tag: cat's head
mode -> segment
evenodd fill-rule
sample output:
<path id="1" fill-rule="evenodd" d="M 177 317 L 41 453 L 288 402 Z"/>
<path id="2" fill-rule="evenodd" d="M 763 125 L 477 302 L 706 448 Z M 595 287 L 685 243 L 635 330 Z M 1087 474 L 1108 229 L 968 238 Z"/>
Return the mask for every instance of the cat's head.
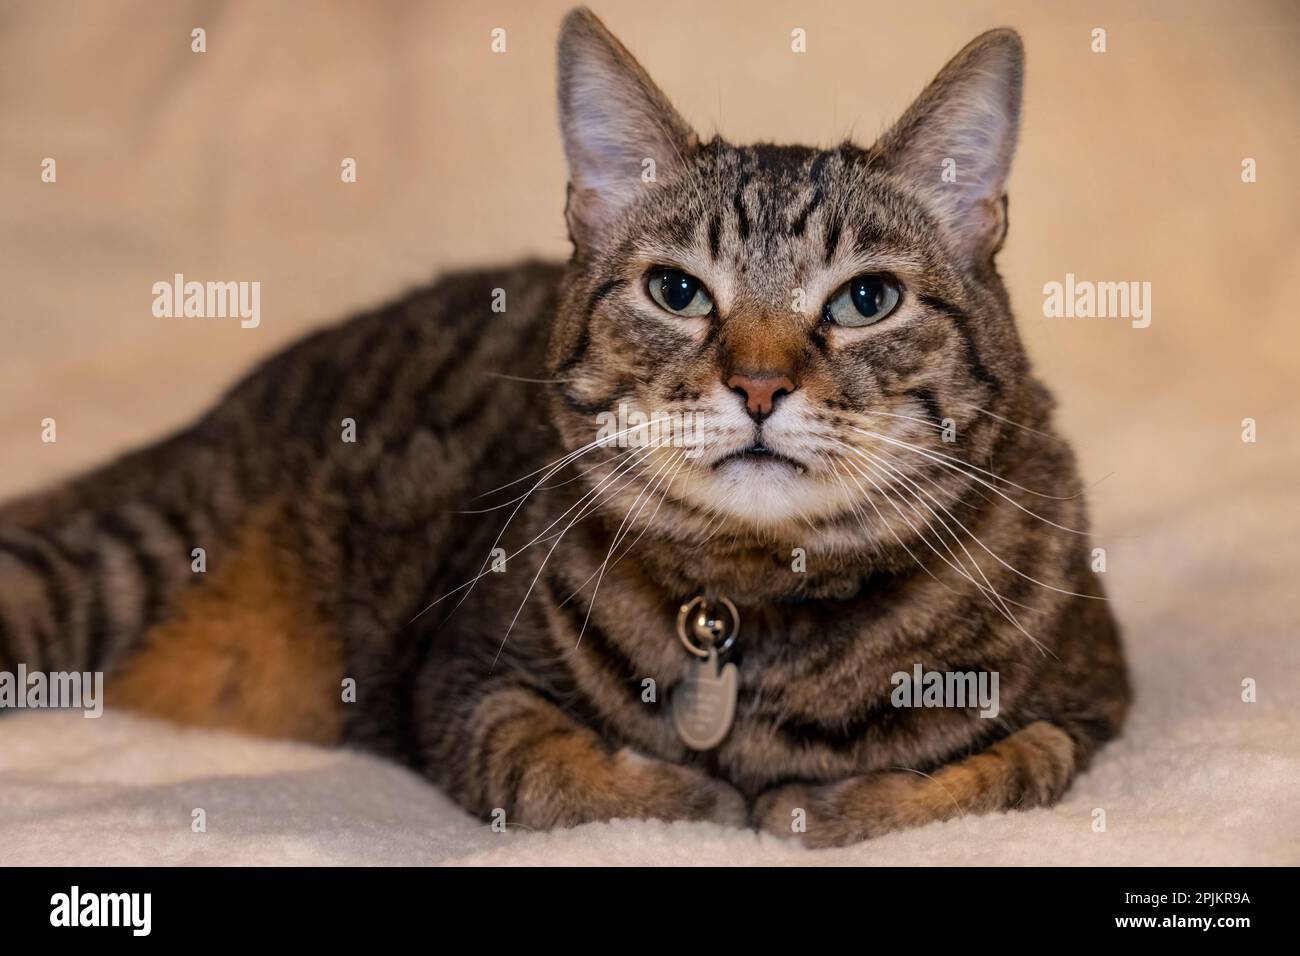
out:
<path id="1" fill-rule="evenodd" d="M 900 484 L 891 467 L 914 474 L 928 465 L 916 448 L 937 456 L 954 453 L 944 434 L 961 436 L 967 461 L 1000 426 L 989 414 L 1008 407 L 1026 383 L 1026 361 L 993 260 L 1007 230 L 1005 187 L 1017 133 L 1022 85 L 1022 42 L 1010 29 L 985 33 L 959 52 L 890 131 L 869 149 L 846 144 L 830 149 L 767 145 L 743 147 L 698 138 L 624 47 L 590 12 L 580 8 L 566 17 L 559 45 L 560 116 L 570 175 L 567 218 L 576 251 L 564 281 L 550 357 L 559 426 L 572 449 L 599 440 L 602 460 L 625 462 L 629 492 L 608 497 L 620 509 L 642 491 L 736 528 L 771 534 L 860 514 L 872 485 Z"/>

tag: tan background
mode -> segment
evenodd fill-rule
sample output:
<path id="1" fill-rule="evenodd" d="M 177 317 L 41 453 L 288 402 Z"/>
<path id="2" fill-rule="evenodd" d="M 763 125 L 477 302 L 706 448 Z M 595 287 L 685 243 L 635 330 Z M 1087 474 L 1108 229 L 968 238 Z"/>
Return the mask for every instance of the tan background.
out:
<path id="1" fill-rule="evenodd" d="M 1295 408 L 1300 361 L 1298 192 L 1300 7 L 1290 2 L 770 2 L 595 2 L 595 6 L 698 128 L 735 138 L 830 144 L 852 130 L 864 142 L 883 129 L 953 52 L 980 30 L 1005 23 L 1022 31 L 1029 54 L 1025 124 L 1011 187 L 1011 232 L 1001 262 L 1034 361 L 1061 400 L 1061 422 L 1080 450 L 1115 596 L 1138 677 L 1140 706 L 1100 785 L 1136 782 L 1135 802 L 1153 789 L 1179 811 L 1215 801 L 1174 785 L 1215 759 L 1211 793 L 1295 794 L 1300 643 L 1296 641 L 1300 454 Z M 190 420 L 247 366 L 309 328 L 390 296 L 450 265 L 498 261 L 531 253 L 564 257 L 562 156 L 553 113 L 553 45 L 565 3 L 48 2 L 0 5 L 0 496 L 35 488 Z M 244 331 L 233 321 L 154 319 L 150 286 L 179 272 L 198 280 L 261 280 L 262 327 Z M 1117 320 L 1041 318 L 1042 286 L 1070 272 L 1082 279 L 1151 281 L 1154 322 L 1144 331 Z M 1278 820 L 1248 821 L 1262 851 L 1300 853 L 1294 818 L 1279 843 Z M 1245 675 L 1261 680 L 1260 704 L 1242 705 L 1238 686 Z M 1182 775 L 1143 782 L 1153 752 Z M 359 183 L 339 182 L 342 157 L 358 159 Z M 58 419 L 58 444 L 39 442 L 41 418 Z M 489 53 L 489 31 L 507 29 L 508 53 Z M 1259 420 L 1257 445 L 1238 438 L 1244 416 Z M 192 27 L 207 28 L 208 53 L 190 53 Z M 791 28 L 807 29 L 808 53 L 789 52 Z M 42 158 L 58 160 L 58 184 L 39 181 Z M 1240 182 L 1242 157 L 1257 159 L 1259 182 Z M 1108 30 L 1108 53 L 1089 51 L 1092 28 Z M 1224 846 L 1210 816 L 1199 825 Z M 1258 745 L 1272 762 L 1249 763 Z"/>
<path id="2" fill-rule="evenodd" d="M 529 253 L 563 257 L 563 162 L 553 112 L 553 43 L 564 3 L 108 3 L 53 1 L 0 7 L 0 433 L 5 439 L 0 495 L 28 488 L 190 419 L 247 365 L 310 327 L 398 292 L 446 265 L 498 261 Z M 734 138 L 831 143 L 852 129 L 864 141 L 881 131 L 957 47 L 985 27 L 1010 23 L 1024 34 L 1029 58 L 1024 134 L 1012 181 L 1012 232 L 1001 261 L 1034 358 L 1062 396 L 1067 427 L 1089 447 L 1088 466 L 1123 486 L 1147 455 L 1211 454 L 1185 445 L 1187 423 L 1213 421 L 1226 442 L 1244 415 L 1267 416 L 1269 397 L 1296 371 L 1300 329 L 1292 308 L 1300 256 L 1295 159 L 1300 152 L 1300 17 L 1295 3 L 669 3 L 599 3 L 599 11 L 698 127 Z M 153 318 L 150 285 L 179 271 L 192 278 L 261 280 L 263 327 Z M 1083 278 L 1153 282 L 1154 323 L 1141 332 L 1114 321 L 1041 319 L 1042 285 L 1070 271 Z M 1093 421 L 1122 427 L 1109 448 L 1089 445 Z M 39 420 L 58 419 L 60 443 L 40 445 Z M 341 157 L 358 159 L 359 183 L 339 182 Z M 1217 468 L 1257 450 L 1218 445 Z M 1263 417 L 1264 440 L 1283 441 L 1287 423 Z M 808 54 L 789 52 L 791 27 L 808 30 Z M 1258 159 L 1259 182 L 1240 183 L 1241 157 Z M 207 28 L 208 53 L 190 53 L 189 30 Z M 488 52 L 492 27 L 507 29 L 508 53 Z M 1108 53 L 1089 52 L 1092 27 L 1108 29 Z M 40 160 L 57 159 L 59 183 L 40 183 Z"/>

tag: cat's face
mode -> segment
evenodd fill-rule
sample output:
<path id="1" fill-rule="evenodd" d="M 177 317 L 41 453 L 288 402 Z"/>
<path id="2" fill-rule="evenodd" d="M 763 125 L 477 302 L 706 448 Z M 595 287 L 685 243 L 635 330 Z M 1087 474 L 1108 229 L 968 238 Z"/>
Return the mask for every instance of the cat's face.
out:
<path id="1" fill-rule="evenodd" d="M 559 383 L 558 420 L 572 448 L 598 439 L 609 469 L 596 472 L 612 507 L 663 497 L 734 526 L 773 531 L 850 518 L 891 534 L 908 527 L 907 511 L 864 513 L 870 490 L 884 486 L 907 492 L 912 509 L 949 492 L 940 461 L 956 437 L 1016 388 L 1025 361 L 992 259 L 1005 229 L 1003 190 L 1018 110 L 1019 46 L 1012 33 L 991 34 L 964 50 L 891 133 L 873 148 L 734 147 L 718 139 L 700 144 L 622 47 L 589 14 L 571 15 L 561 42 L 561 103 L 571 170 L 569 219 L 576 246 L 553 341 L 552 366 Z"/>

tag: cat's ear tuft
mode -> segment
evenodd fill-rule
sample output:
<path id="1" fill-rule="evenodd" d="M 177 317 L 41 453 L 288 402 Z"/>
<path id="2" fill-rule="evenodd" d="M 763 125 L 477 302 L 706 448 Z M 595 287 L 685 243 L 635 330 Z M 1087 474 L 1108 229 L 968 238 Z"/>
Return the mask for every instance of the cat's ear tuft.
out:
<path id="1" fill-rule="evenodd" d="M 598 245 L 622 210 L 647 186 L 667 176 L 695 142 L 692 132 L 638 62 L 589 10 L 582 6 L 570 12 L 563 22 L 558 45 L 558 92 L 560 121 L 569 170 L 570 188 L 567 216 L 571 234 L 579 245 Z"/>
<path id="2" fill-rule="evenodd" d="M 1000 247 L 1006 231 L 1005 192 L 1020 121 L 1024 63 L 1023 45 L 1016 31 L 1004 28 L 987 32 L 974 39 L 949 62 L 888 133 L 874 147 L 886 168 L 904 177 L 931 202 L 960 255 L 970 264 L 989 259 Z"/>

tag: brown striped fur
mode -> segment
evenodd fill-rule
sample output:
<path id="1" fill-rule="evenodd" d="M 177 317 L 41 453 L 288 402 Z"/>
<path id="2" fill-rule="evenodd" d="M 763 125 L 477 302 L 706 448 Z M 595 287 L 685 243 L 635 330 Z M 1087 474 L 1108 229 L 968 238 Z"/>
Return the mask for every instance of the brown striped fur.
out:
<path id="1" fill-rule="evenodd" d="M 298 343 L 254 371 L 191 429 L 61 488 L 0 508 L 0 668 L 103 669 L 111 675 L 107 701 L 190 722 L 367 747 L 415 766 L 477 815 L 533 828 L 625 817 L 743 821 L 789 836 L 792 811 L 805 812 L 810 844 L 833 845 L 960 814 L 1034 807 L 1054 802 L 1122 724 L 1129 692 L 1117 631 L 1089 557 L 1086 511 L 1071 449 L 1053 431 L 1051 397 L 1030 371 L 994 260 L 1007 228 L 1004 184 L 1019 121 L 1020 39 L 996 30 L 970 43 L 877 145 L 827 148 L 700 142 L 623 47 L 586 11 L 571 13 L 560 37 L 560 109 L 570 167 L 571 262 L 459 273 Z M 732 598 L 741 614 L 737 723 L 715 751 L 693 753 L 673 733 L 667 703 L 690 662 L 672 632 L 677 606 L 694 595 Z M 971 709 L 893 707 L 891 674 L 924 669 L 998 672 L 1000 715 L 983 720 Z M 595 445 L 600 417 L 620 406 L 697 415 L 706 428 L 695 447 Z M 854 329 L 828 321 L 823 307 L 838 287 L 863 271 L 892 274 L 904 292 L 895 315 Z M 656 266 L 687 270 L 709 289 L 715 310 L 703 318 L 678 318 L 651 301 L 646 278 Z M 728 381 L 783 382 L 759 419 Z M 730 457 L 756 441 L 796 462 Z M 941 184 L 939 163 L 957 157 L 957 184 Z M 356 702 L 341 701 L 342 679 L 356 681 Z M 343 419 L 356 421 L 356 443 L 341 441 Z M 190 570 L 197 547 L 207 551 L 207 572 Z M 502 574 L 490 569 L 496 547 L 508 556 Z M 657 161 L 654 181 L 641 178 L 644 158 Z M 939 440 L 946 419 L 959 440 Z"/>
<path id="2" fill-rule="evenodd" d="M 285 545 L 295 536 L 276 524 L 278 507 L 253 516 L 233 544 L 229 559 L 205 587 L 191 590 L 179 602 L 172 614 L 144 635 L 140 649 L 127 658 L 108 684 L 107 697 L 116 705 L 186 724 L 202 725 L 257 735 L 332 744 L 338 741 L 343 722 L 341 642 L 335 625 L 320 611 L 305 582 L 298 551 Z"/>

